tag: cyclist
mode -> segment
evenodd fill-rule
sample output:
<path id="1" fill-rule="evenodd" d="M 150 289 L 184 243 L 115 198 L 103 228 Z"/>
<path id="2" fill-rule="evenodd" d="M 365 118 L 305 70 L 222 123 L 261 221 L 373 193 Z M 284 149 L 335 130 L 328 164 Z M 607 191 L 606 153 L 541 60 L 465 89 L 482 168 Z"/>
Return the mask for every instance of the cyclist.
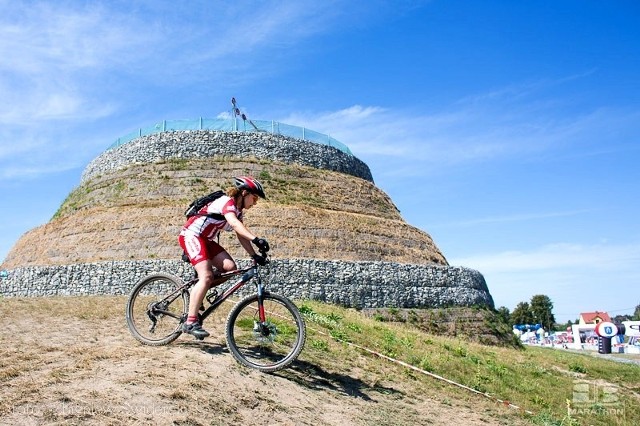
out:
<path id="1" fill-rule="evenodd" d="M 240 244 L 259 265 L 265 265 L 265 258 L 257 253 L 253 248 L 252 243 L 261 251 L 265 252 L 269 250 L 269 245 L 267 241 L 254 235 L 242 222 L 244 212 L 256 204 L 259 198 L 266 199 L 262 184 L 251 176 L 234 177 L 235 186 L 227 189 L 226 194 L 204 206 L 196 215 L 189 218 L 184 225 L 179 235 L 179 243 L 193 266 L 198 275 L 198 281 L 191 291 L 188 316 L 187 320 L 182 327 L 182 331 L 201 339 L 209 336 L 208 332 L 202 328 L 198 316 L 199 309 L 207 292 L 212 286 L 221 284 L 226 279 L 214 277 L 213 266 L 220 273 L 236 269 L 236 263 L 226 250 L 215 241 L 221 231 L 235 231 Z M 218 219 L 207 215 L 207 214 L 218 214 Z"/>

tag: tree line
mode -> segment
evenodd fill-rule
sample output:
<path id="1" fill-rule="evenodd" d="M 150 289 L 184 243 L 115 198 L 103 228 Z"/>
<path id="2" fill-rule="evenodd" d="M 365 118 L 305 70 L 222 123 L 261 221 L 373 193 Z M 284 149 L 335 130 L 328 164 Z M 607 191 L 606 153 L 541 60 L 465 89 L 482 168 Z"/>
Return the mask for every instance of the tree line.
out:
<path id="1" fill-rule="evenodd" d="M 547 331 L 564 331 L 573 324 L 578 323 L 579 319 L 562 324 L 558 324 L 553 313 L 553 303 L 549 297 L 545 295 L 534 295 L 529 302 L 519 302 L 511 313 L 508 308 L 502 306 L 497 309 L 500 316 L 511 326 L 525 324 L 541 324 L 542 328 Z M 633 320 L 640 321 L 640 303 L 635 308 L 633 315 L 618 315 L 612 318 L 613 323 L 619 323 L 623 321 Z"/>

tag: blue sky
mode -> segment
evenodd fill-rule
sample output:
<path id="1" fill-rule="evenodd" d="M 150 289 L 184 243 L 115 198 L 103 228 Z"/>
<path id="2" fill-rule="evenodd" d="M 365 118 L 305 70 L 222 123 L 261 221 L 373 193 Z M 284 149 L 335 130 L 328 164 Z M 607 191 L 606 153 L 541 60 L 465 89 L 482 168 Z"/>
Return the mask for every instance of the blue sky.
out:
<path id="1" fill-rule="evenodd" d="M 575 320 L 581 311 L 605 310 L 613 315 L 631 313 L 640 302 L 639 154 L 640 150 L 640 3 L 634 1 L 503 1 L 481 0 L 385 1 L 101 1 L 0 1 L 0 260 L 24 232 L 47 222 L 79 180 L 85 166 L 121 136 L 166 119 L 214 118 L 229 110 L 232 95 L 250 118 L 281 121 L 326 133 L 349 146 L 353 153 L 369 165 L 377 185 L 391 196 L 407 222 L 430 233 L 451 264 L 477 269 L 484 275 L 497 306 L 513 307 L 539 293 L 550 296 L 558 321 Z"/>

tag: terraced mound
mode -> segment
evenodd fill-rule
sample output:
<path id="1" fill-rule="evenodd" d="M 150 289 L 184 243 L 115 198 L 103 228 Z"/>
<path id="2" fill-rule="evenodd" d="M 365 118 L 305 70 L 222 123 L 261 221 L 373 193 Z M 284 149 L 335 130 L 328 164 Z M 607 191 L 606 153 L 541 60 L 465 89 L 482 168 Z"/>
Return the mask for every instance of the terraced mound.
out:
<path id="1" fill-rule="evenodd" d="M 268 200 L 262 200 L 248 212 L 245 222 L 252 230 L 271 241 L 274 258 L 303 258 L 347 260 L 351 261 L 374 260 L 406 263 L 447 265 L 447 261 L 428 234 L 406 223 L 389 197 L 370 181 L 344 173 L 286 162 L 253 157 L 214 156 L 209 158 L 166 158 L 151 162 L 135 163 L 87 178 L 68 196 L 50 222 L 26 233 L 13 247 L 1 267 L 6 269 L 39 265 L 59 265 L 112 260 L 171 259 L 180 256 L 177 235 L 184 220 L 183 211 L 192 200 L 213 190 L 230 186 L 232 176 L 250 174 L 260 179 L 266 188 Z M 220 241 L 234 256 L 245 257 L 238 244 L 227 240 L 236 237 L 226 232 Z"/>

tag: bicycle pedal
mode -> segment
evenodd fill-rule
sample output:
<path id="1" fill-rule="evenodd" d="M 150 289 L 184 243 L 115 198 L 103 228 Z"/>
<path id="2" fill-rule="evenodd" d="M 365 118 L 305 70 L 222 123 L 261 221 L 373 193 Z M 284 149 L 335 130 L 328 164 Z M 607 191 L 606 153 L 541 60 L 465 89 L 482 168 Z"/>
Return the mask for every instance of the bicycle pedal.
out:
<path id="1" fill-rule="evenodd" d="M 199 341 L 203 341 L 204 339 L 204 337 L 200 337 L 194 336 L 195 340 Z"/>

